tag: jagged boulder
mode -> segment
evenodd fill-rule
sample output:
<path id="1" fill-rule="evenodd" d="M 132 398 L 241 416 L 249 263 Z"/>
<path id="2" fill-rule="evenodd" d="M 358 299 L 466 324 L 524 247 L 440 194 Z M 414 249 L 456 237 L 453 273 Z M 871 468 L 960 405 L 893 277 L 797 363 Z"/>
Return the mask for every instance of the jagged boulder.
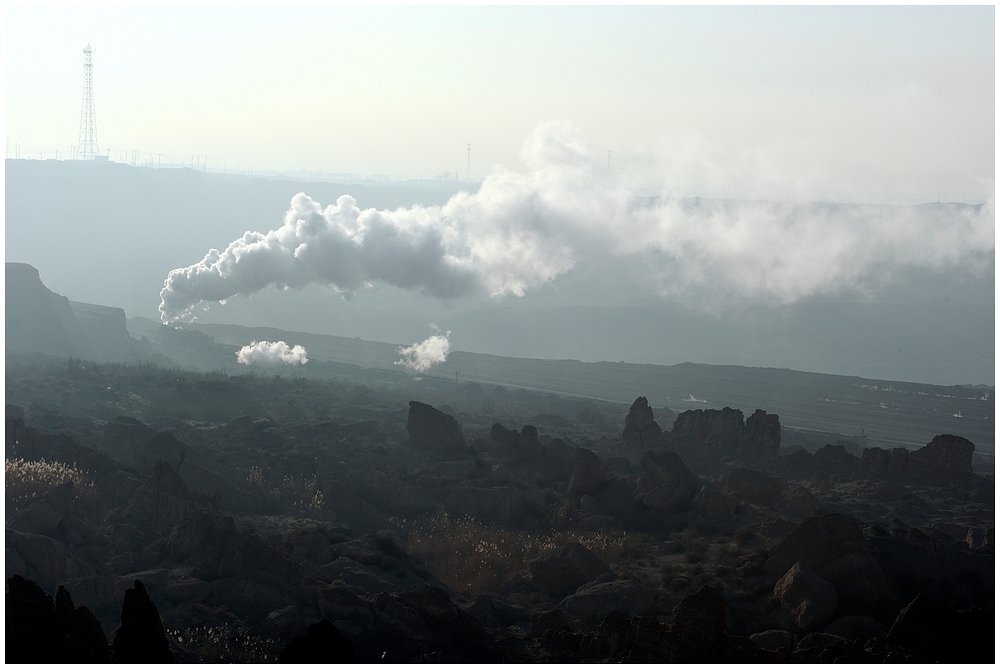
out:
<path id="1" fill-rule="evenodd" d="M 411 441 L 421 447 L 451 453 L 468 451 L 467 446 L 460 426 L 455 418 L 427 404 L 417 401 L 410 401 L 406 428 Z"/>
<path id="2" fill-rule="evenodd" d="M 593 493 L 602 487 L 605 481 L 602 460 L 592 451 L 585 448 L 575 448 L 573 471 L 569 481 L 568 494 L 575 496 Z"/>
<path id="3" fill-rule="evenodd" d="M 490 445 L 490 449 L 512 449 L 516 448 L 518 439 L 518 431 L 513 429 L 509 430 L 499 423 L 494 423 L 491 428 Z"/>
<path id="4" fill-rule="evenodd" d="M 544 551 L 533 557 L 529 563 L 529 571 L 531 575 L 531 583 L 534 588 L 552 595 L 564 596 L 574 592 L 582 585 L 594 580 L 603 575 L 614 575 L 609 566 L 597 556 L 581 544 L 574 542 L 564 546 Z"/>
<path id="5" fill-rule="evenodd" d="M 167 463 L 174 472 L 178 471 L 184 461 L 188 446 L 179 441 L 170 431 L 164 431 L 156 434 L 140 447 L 134 459 L 133 464 L 142 471 L 148 473 L 152 472 L 158 462 L 162 461 Z"/>
<path id="6" fill-rule="evenodd" d="M 681 512 L 690 509 L 695 495 L 702 487 L 702 481 L 688 469 L 678 455 L 672 452 L 658 453 L 647 451 L 642 457 L 640 463 L 645 474 L 645 483 L 649 490 L 643 497 L 643 505 L 670 513 Z"/>
<path id="7" fill-rule="evenodd" d="M 806 488 L 800 485 L 792 485 L 773 501 L 772 508 L 780 514 L 796 519 L 802 520 L 808 517 L 821 507 L 821 502 Z"/>
<path id="8" fill-rule="evenodd" d="M 647 451 L 642 457 L 640 463 L 646 477 L 648 487 L 653 488 L 668 484 L 684 484 L 694 495 L 703 485 L 699 477 L 690 471 L 678 455 L 672 452 L 658 453 Z"/>
<path id="9" fill-rule="evenodd" d="M 764 572 L 776 579 L 785 574 L 795 563 L 800 562 L 831 583 L 837 591 L 840 615 L 866 614 L 882 620 L 895 608 L 895 601 L 883 572 L 855 518 L 846 514 L 829 514 L 808 518 L 770 550 Z"/>
<path id="10" fill-rule="evenodd" d="M 796 562 L 776 583 L 773 590 L 775 596 L 781 603 L 781 617 L 784 625 L 799 631 L 810 632 L 818 630 L 833 620 L 839 605 L 837 593 L 833 585 L 800 562 Z"/>
<path id="11" fill-rule="evenodd" d="M 108 423 L 103 436 L 98 445 L 99 449 L 106 452 L 112 457 L 126 464 L 134 464 L 143 446 L 155 435 L 156 431 L 136 419 L 125 416 L 118 416 Z"/>
<path id="12" fill-rule="evenodd" d="M 320 622 L 308 626 L 306 635 L 292 640 L 282 651 L 278 659 L 280 663 L 316 664 L 321 663 L 356 663 L 360 661 L 353 645 L 328 619 L 324 618 Z"/>
<path id="13" fill-rule="evenodd" d="M 163 461 L 157 461 L 149 479 L 143 483 L 132 499 L 130 505 L 125 511 L 126 517 L 140 527 L 156 530 L 178 524 L 190 513 L 201 507 L 202 503 L 195 499 L 171 465 Z"/>
<path id="14" fill-rule="evenodd" d="M 571 617 L 579 621 L 586 627 L 596 626 L 609 614 L 614 611 L 630 617 L 644 614 L 653 607 L 654 601 L 651 594 L 637 580 L 621 580 L 606 576 L 581 586 L 571 595 L 562 600 L 559 606 Z"/>
<path id="15" fill-rule="evenodd" d="M 706 486 L 693 497 L 692 504 L 693 509 L 702 516 L 711 520 L 725 520 L 736 514 L 739 507 L 739 501 L 733 497 L 722 492 Z"/>
<path id="16" fill-rule="evenodd" d="M 680 642 L 697 652 L 704 652 L 711 648 L 725 632 L 727 621 L 727 615 L 725 603 L 722 593 L 716 587 L 705 585 L 698 592 L 683 597 L 673 610 L 675 632 Z"/>

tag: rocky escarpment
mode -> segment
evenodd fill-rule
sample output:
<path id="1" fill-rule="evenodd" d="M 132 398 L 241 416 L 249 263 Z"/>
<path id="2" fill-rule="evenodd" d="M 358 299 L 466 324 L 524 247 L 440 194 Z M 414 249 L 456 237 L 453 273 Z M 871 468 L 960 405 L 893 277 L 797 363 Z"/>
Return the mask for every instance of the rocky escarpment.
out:
<path id="1" fill-rule="evenodd" d="M 74 302 L 49 290 L 41 281 L 37 269 L 28 264 L 7 262 L 5 268 L 6 323 L 5 328 L 5 346 L 7 351 L 34 352 L 63 357 L 71 357 L 102 362 L 138 362 L 153 361 L 166 364 L 170 361 L 154 352 L 149 340 L 134 340 L 127 332 L 125 313 L 122 309 Z"/>

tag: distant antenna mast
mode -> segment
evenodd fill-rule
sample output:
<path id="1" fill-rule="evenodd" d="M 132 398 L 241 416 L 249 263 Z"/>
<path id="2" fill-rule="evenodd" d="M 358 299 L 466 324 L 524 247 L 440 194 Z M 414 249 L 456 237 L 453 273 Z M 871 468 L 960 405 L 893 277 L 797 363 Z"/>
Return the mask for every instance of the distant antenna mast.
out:
<path id="1" fill-rule="evenodd" d="M 467 181 L 471 181 L 471 143 L 467 143 Z"/>
<path id="2" fill-rule="evenodd" d="M 78 150 L 79 159 L 94 160 L 100 153 L 98 144 L 92 80 L 92 50 L 89 44 L 82 50 L 85 56 L 84 67 L 84 89 Z"/>

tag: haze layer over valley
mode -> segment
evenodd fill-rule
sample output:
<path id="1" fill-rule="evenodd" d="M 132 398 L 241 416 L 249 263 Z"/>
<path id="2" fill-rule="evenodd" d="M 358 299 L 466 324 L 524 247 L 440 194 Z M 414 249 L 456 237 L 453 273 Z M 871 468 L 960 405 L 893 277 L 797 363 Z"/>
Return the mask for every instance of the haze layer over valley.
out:
<path id="1" fill-rule="evenodd" d="M 283 291 L 261 278 L 262 289 L 197 312 L 198 321 L 272 327 L 406 344 L 428 337 L 428 322 L 450 330 L 454 349 L 518 357 L 667 364 L 683 362 L 778 367 L 897 380 L 952 384 L 993 382 L 993 259 L 975 247 L 944 249 L 930 239 L 914 247 L 901 229 L 886 240 L 899 254 L 853 259 L 854 268 L 830 261 L 841 279 L 861 283 L 829 293 L 824 283 L 786 302 L 735 277 L 709 275 L 677 295 L 661 292 L 673 286 L 662 273 L 671 263 L 652 264 L 649 254 L 626 262 L 612 255 L 578 251 L 548 280 L 528 286 L 523 296 L 487 297 L 458 295 L 444 299 L 391 285 L 360 289 L 349 300 L 318 282 Z M 401 207 L 444 206 L 457 190 L 476 194 L 478 186 L 444 182 L 386 187 L 230 177 L 187 170 L 157 170 L 81 163 L 9 161 L 7 173 L 7 255 L 36 265 L 49 287 L 80 301 L 121 306 L 128 315 L 155 318 L 160 289 L 168 272 L 204 255 L 206 248 L 223 248 L 245 231 L 278 229 L 293 196 L 305 191 L 327 204 L 349 191 L 360 207 L 388 211 Z M 870 216 L 886 221 L 922 219 L 935 226 L 967 225 L 990 215 L 991 208 L 935 204 L 922 207 L 860 207 L 815 205 L 822 213 L 795 211 L 838 226 L 838 217 Z M 676 206 L 692 211 L 695 222 L 717 208 L 739 207 L 741 203 L 678 200 Z M 546 261 L 526 256 L 509 260 L 533 269 Z M 781 259 L 788 252 L 763 248 L 748 252 Z M 60 234 L 67 220 L 88 234 Z M 674 262 L 675 272 L 706 271 Z M 866 255 L 861 241 L 843 251 Z M 46 200 L 46 215 L 39 216 L 34 203 Z M 658 203 L 641 200 L 635 206 L 655 209 Z M 793 275 L 787 290 L 797 290 Z"/>

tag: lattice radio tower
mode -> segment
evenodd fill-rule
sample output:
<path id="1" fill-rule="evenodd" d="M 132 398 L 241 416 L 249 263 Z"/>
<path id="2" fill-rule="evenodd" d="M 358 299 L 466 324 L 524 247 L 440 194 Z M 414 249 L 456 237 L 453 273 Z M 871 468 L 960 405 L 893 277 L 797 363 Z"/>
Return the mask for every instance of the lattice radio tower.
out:
<path id="1" fill-rule="evenodd" d="M 92 75 L 92 50 L 89 44 L 82 50 L 85 56 L 84 67 L 84 89 L 79 140 L 77 155 L 79 159 L 91 160 L 100 155 L 97 136 L 96 116 L 94 102 Z"/>

